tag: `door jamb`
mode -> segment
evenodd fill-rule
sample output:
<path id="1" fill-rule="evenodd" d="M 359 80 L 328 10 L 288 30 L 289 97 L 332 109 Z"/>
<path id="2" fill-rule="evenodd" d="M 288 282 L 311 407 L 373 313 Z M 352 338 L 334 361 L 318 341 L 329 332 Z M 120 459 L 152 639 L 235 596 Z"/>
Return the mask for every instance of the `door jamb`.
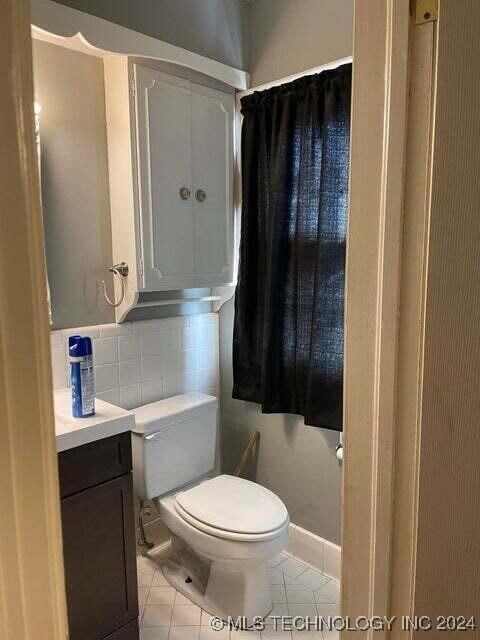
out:
<path id="1" fill-rule="evenodd" d="M 418 47 L 419 31 L 409 13 L 409 3 L 399 0 L 355 1 L 349 232 L 347 253 L 344 415 L 345 447 L 342 496 L 342 614 L 350 616 L 391 616 L 398 613 L 398 605 L 405 607 L 400 614 L 409 615 L 412 606 L 415 559 L 414 531 L 403 528 L 401 535 L 393 529 L 398 519 L 398 479 L 401 475 L 397 444 L 401 428 L 408 431 L 410 454 L 415 455 L 421 402 L 422 307 L 425 291 L 425 263 L 428 249 L 427 245 L 430 139 L 434 77 L 431 69 L 435 32 L 433 23 L 421 26 L 423 45 Z M 414 528 L 417 501 L 416 480 L 412 477 L 402 507 L 411 518 L 409 525 Z M 409 381 L 399 377 L 399 358 L 409 358 Z M 415 246 L 415 262 L 405 268 L 402 258 L 407 247 Z M 394 580 L 407 585 L 407 589 L 392 598 Z M 415 174 L 405 170 L 415 158 L 423 170 Z M 407 562 L 399 568 L 396 555 L 400 551 Z M 422 243 L 412 240 L 415 231 L 424 233 Z M 412 141 L 411 135 L 422 127 L 426 133 Z M 412 322 L 416 325 L 410 334 L 405 334 L 405 327 Z M 375 632 L 375 637 L 389 637 L 389 631 Z M 343 637 L 358 637 L 360 633 L 345 631 Z M 413 80 L 417 81 L 415 97 L 410 95 Z M 372 629 L 360 636 L 372 638 Z M 409 383 L 412 394 L 404 393 Z"/>
<path id="2" fill-rule="evenodd" d="M 347 264 L 345 411 L 342 598 L 344 615 L 387 615 L 390 605 L 396 406 L 395 390 L 397 370 L 404 172 L 405 160 L 410 23 L 405 0 L 357 0 L 355 8 L 354 80 L 352 114 L 350 241 Z M 56 640 L 67 636 L 58 489 L 53 421 L 52 391 L 43 251 L 43 234 L 33 132 L 33 98 L 30 27 L 28 0 L 6 0 L 1 6 L 1 59 L 5 77 L 13 78 L 0 100 L 1 119 L 4 129 L 9 161 L 1 164 L 2 193 L 7 199 L 0 240 L 0 291 L 9 304 L 1 307 L 0 358 L 0 400 L 7 445 L 0 450 L 2 512 L 9 515 L 0 544 L 0 629 L 5 636 L 23 640 L 34 636 L 40 640 Z M 32 520 L 35 524 L 35 545 L 29 538 Z"/>
<path id="3" fill-rule="evenodd" d="M 64 640 L 67 636 L 67 629 L 56 446 L 53 413 L 53 399 L 42 215 L 34 131 L 31 30 L 29 0 L 4 0 L 0 5 L 0 67 L 4 85 L 0 100 L 0 120 L 2 127 L 2 153 L 0 157 L 0 192 L 2 201 L 0 245 L 0 403 L 2 441 L 0 452 L 0 637 L 18 640 Z"/>

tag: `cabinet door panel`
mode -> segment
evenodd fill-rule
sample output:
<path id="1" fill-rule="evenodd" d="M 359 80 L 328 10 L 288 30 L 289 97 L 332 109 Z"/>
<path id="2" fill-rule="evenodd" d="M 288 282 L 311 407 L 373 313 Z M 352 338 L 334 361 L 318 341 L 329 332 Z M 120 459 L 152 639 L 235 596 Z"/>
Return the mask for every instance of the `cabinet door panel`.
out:
<path id="1" fill-rule="evenodd" d="M 206 195 L 204 202 L 194 201 L 194 234 L 195 272 L 199 277 L 208 276 L 205 285 L 229 281 L 225 277 L 231 267 L 231 257 L 233 201 L 233 128 L 234 106 L 233 96 L 200 85 L 192 84 L 192 161 L 194 193 L 202 189 Z"/>
<path id="2" fill-rule="evenodd" d="M 171 288 L 176 285 L 178 276 L 189 275 L 194 272 L 194 253 L 192 197 L 184 200 L 180 196 L 180 191 L 184 186 L 191 190 L 192 182 L 191 157 L 191 98 L 190 83 L 135 64 L 137 138 L 139 165 L 139 189 L 144 269 L 144 287 L 148 290 Z"/>
<path id="3" fill-rule="evenodd" d="M 63 499 L 61 505 L 68 617 L 71 640 L 99 640 L 137 618 L 138 612 L 132 482 L 131 473 Z"/>

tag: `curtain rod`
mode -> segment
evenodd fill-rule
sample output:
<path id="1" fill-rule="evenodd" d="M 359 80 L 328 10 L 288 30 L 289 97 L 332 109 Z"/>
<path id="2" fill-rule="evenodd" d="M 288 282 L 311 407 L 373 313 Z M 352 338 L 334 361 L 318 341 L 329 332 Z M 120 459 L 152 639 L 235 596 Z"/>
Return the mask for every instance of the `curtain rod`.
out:
<path id="1" fill-rule="evenodd" d="M 292 75 L 285 77 L 241 91 L 236 94 L 239 99 L 256 91 L 261 91 L 290 82 L 302 77 L 319 73 L 326 70 L 335 68 L 348 63 L 352 63 L 354 57 L 350 56 L 346 56 L 323 64 L 317 67 L 308 69 Z"/>

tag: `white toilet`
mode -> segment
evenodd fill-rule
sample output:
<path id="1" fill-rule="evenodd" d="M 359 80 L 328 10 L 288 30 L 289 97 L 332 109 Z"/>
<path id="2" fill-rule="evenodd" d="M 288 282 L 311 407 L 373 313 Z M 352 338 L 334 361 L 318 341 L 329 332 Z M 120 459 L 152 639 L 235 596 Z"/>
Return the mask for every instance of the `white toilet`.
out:
<path id="1" fill-rule="evenodd" d="M 211 614 L 223 618 L 242 616 L 249 622 L 255 616 L 266 616 L 272 608 L 266 565 L 267 560 L 283 550 L 287 545 L 289 520 L 287 509 L 281 500 L 269 490 L 255 483 L 232 476 L 222 475 L 208 479 L 208 474 L 214 470 L 217 426 L 217 398 L 200 393 L 188 393 L 140 407 L 135 410 L 136 429 L 132 436 L 133 446 L 133 474 L 136 493 L 142 500 L 153 499 L 165 524 L 171 533 L 173 552 L 164 576 L 173 586 Z"/>

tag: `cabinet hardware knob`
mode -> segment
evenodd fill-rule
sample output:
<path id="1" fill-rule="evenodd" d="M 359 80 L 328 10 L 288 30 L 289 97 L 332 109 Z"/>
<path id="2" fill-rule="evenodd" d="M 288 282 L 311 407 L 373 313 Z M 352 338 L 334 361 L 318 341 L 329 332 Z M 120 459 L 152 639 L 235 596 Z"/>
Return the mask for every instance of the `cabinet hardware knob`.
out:
<path id="1" fill-rule="evenodd" d="M 190 199 L 191 195 L 191 191 L 187 186 L 186 188 L 185 186 L 180 188 L 179 193 L 180 198 L 185 201 Z"/>
<path id="2" fill-rule="evenodd" d="M 198 189 L 196 192 L 195 196 L 198 202 L 204 202 L 206 199 L 207 195 L 205 191 L 201 189 Z"/>

